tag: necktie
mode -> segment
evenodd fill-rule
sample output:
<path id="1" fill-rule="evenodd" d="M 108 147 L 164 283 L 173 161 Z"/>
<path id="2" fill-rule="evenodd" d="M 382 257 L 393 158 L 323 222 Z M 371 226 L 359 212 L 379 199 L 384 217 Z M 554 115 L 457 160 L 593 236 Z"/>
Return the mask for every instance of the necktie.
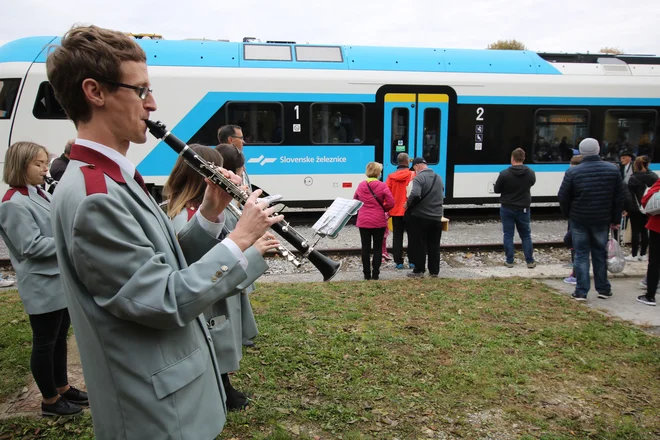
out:
<path id="1" fill-rule="evenodd" d="M 50 201 L 44 193 L 39 187 L 36 187 L 37 193 L 43 198 L 47 201 L 50 202 Z"/>
<path id="2" fill-rule="evenodd" d="M 134 175 L 134 179 L 140 186 L 148 196 L 150 195 L 145 184 L 143 179 L 140 173 L 136 170 Z"/>

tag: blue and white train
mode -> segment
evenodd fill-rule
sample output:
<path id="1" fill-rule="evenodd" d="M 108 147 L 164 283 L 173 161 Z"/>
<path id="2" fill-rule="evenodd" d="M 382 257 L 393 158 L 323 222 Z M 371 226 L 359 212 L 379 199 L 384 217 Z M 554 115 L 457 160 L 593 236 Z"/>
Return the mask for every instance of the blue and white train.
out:
<path id="1" fill-rule="evenodd" d="M 162 121 L 178 136 L 189 143 L 217 145 L 217 129 L 224 124 L 237 124 L 243 128 L 247 169 L 253 183 L 272 194 L 282 194 L 289 206 L 326 206 L 337 197 L 351 198 L 358 183 L 364 179 L 365 163 L 375 160 L 384 164 L 384 177 L 396 168 L 396 155 L 424 156 L 446 184 L 446 204 L 494 203 L 498 196 L 491 191 L 498 172 L 508 166 L 512 149 L 525 148 L 528 163 L 537 173 L 537 183 L 532 190 L 535 202 L 553 202 L 569 161 L 582 137 L 595 137 L 601 144 L 603 158 L 616 161 L 622 149 L 653 156 L 658 143 L 658 112 L 660 108 L 660 58 L 647 56 L 540 54 L 528 51 L 504 51 L 314 45 L 287 43 L 230 42 L 189 40 L 138 39 L 148 58 L 150 76 L 158 109 L 151 117 Z M 45 61 L 48 45 L 59 43 L 55 37 L 33 37 L 16 40 L 0 47 L 0 161 L 9 145 L 18 140 L 34 140 L 59 155 L 68 139 L 75 136 L 74 128 L 56 101 L 46 77 Z M 152 138 L 144 145 L 132 145 L 128 154 L 156 195 L 166 180 L 177 157 L 167 145 Z"/>

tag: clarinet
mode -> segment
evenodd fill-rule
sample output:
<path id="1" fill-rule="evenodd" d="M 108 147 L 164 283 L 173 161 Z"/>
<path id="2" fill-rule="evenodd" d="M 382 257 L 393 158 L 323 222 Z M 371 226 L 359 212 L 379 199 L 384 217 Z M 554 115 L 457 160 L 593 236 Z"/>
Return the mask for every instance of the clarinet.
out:
<path id="1" fill-rule="evenodd" d="M 248 194 L 220 173 L 215 166 L 199 156 L 184 142 L 170 132 L 162 122 L 158 121 L 144 120 L 151 134 L 157 139 L 161 139 L 170 147 L 181 156 L 187 164 L 200 174 L 225 191 L 240 204 L 244 205 L 248 198 Z M 300 234 L 286 221 L 282 220 L 278 223 L 273 224 L 271 228 L 301 253 L 302 257 L 307 259 L 322 273 L 325 282 L 331 280 L 341 268 L 341 262 L 335 262 L 319 252 Z"/>

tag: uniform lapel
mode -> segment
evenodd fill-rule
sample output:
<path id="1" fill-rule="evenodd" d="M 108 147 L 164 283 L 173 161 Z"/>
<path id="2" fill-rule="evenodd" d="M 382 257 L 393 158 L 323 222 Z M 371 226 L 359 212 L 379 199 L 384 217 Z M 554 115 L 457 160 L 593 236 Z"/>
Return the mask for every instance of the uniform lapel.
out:
<path id="1" fill-rule="evenodd" d="M 50 212 L 50 204 L 48 199 L 48 201 L 46 200 L 42 197 L 35 191 L 29 191 L 28 189 L 28 196 L 31 201 L 37 204 L 45 209 L 49 212 Z M 45 197 L 48 197 L 48 195 L 45 195 Z M 41 191 L 44 193 L 45 194 L 45 191 Z"/>

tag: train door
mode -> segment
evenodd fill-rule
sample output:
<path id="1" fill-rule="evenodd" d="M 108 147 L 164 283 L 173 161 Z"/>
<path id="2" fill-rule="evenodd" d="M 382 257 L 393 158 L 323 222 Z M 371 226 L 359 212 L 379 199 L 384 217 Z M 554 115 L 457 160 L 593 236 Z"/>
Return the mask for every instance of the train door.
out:
<path id="1" fill-rule="evenodd" d="M 418 156 L 426 159 L 428 166 L 441 176 L 446 188 L 447 168 L 447 145 L 449 118 L 449 102 L 450 96 L 446 93 L 399 93 L 395 91 L 381 93 L 384 112 L 383 131 L 383 179 L 397 168 L 397 154 L 404 152 L 409 155 L 411 159 Z"/>

